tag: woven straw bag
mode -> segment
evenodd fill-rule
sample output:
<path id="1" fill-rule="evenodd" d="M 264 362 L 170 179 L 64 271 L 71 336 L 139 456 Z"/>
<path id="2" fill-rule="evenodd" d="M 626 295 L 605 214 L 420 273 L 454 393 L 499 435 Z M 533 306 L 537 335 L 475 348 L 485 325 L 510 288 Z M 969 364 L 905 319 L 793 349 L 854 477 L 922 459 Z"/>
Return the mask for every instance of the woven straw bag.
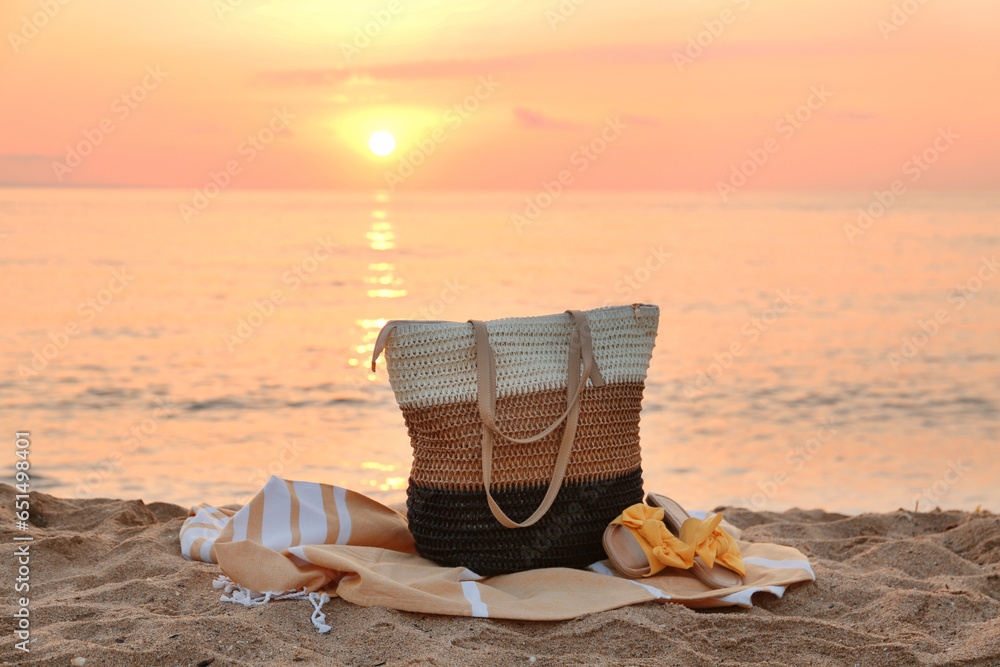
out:
<path id="1" fill-rule="evenodd" d="M 546 316 L 463 322 L 390 320 L 380 332 L 373 351 L 372 366 L 384 348 L 390 383 L 408 428 L 414 457 L 407 494 L 408 521 L 420 555 L 442 564 L 465 567 L 483 576 L 543 567 L 583 567 L 604 558 L 601 536 L 607 524 L 629 505 L 643 501 L 638 421 L 644 384 L 657 330 L 659 311 L 656 306 L 636 304 Z"/>

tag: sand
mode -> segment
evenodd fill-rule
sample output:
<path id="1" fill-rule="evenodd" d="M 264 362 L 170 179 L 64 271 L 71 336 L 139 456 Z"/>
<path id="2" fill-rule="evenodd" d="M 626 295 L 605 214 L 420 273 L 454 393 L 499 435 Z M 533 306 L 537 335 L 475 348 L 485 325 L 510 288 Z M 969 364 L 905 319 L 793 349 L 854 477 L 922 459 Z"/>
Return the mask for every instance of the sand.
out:
<path id="1" fill-rule="evenodd" d="M 16 567 L 13 536 L 27 534 L 13 529 L 14 488 L 0 484 L 2 576 L 0 659 L 4 665 L 71 665 L 74 658 L 85 657 L 87 666 L 142 665 L 520 665 L 533 664 L 676 665 L 1000 665 L 1000 517 L 989 512 L 931 511 L 846 516 L 817 510 L 775 513 L 726 508 L 727 519 L 744 530 L 744 539 L 793 545 L 811 557 L 818 581 L 791 587 L 783 599 L 758 593 L 755 608 L 694 611 L 679 605 L 647 603 L 564 622 L 538 623 L 436 616 L 376 608 L 360 608 L 335 598 L 323 608 L 334 631 L 318 635 L 309 623 L 310 603 L 290 600 L 251 608 L 221 602 L 211 582 L 219 572 L 215 565 L 189 562 L 180 557 L 178 532 L 187 508 L 142 500 L 63 499 L 32 492 L 30 584 L 31 653 L 15 651 L 13 575 Z"/>

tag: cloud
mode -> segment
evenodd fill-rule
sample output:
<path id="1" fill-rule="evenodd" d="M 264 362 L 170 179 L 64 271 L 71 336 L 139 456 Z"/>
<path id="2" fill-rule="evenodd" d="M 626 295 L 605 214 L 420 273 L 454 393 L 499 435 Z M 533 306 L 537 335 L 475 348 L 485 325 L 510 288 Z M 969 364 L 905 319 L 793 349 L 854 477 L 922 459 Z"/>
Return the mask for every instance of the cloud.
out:
<path id="1" fill-rule="evenodd" d="M 313 70 L 287 70 L 261 73 L 256 76 L 257 81 L 278 85 L 293 85 L 304 86 L 333 85 L 351 80 L 369 82 L 373 80 L 402 80 L 484 76 L 504 70 L 526 66 L 532 62 L 532 56 L 512 56 L 476 60 L 462 59 L 453 59 L 389 64 L 363 68 L 333 68 Z"/>
<path id="2" fill-rule="evenodd" d="M 552 118 L 541 113 L 522 107 L 517 107 L 512 110 L 515 118 L 521 126 L 539 129 L 570 129 L 579 127 L 579 125 L 569 121 Z"/>
<path id="3" fill-rule="evenodd" d="M 604 66 L 645 63 L 673 65 L 670 51 L 661 46 L 590 47 L 557 52 L 534 53 L 477 59 L 452 59 L 391 63 L 366 67 L 343 67 L 319 69 L 281 70 L 260 73 L 254 78 L 257 82 L 276 85 L 333 85 L 353 79 L 374 80 L 404 80 L 483 76 L 528 67 L 538 69 L 548 66 L 567 66 L 577 68 L 590 64 Z"/>
<path id="4" fill-rule="evenodd" d="M 673 44 L 604 46 L 476 59 L 451 59 L 390 63 L 365 67 L 342 67 L 318 69 L 281 70 L 259 73 L 254 79 L 260 83 L 288 86 L 314 86 L 333 85 L 352 80 L 412 80 L 483 76 L 528 67 L 537 70 L 547 67 L 571 68 L 606 67 L 633 65 L 674 66 L 674 53 L 683 53 L 688 44 L 679 42 Z M 830 47 L 819 45 L 798 44 L 788 45 L 751 44 L 727 46 L 723 45 L 712 46 L 711 57 L 732 58 L 774 56 L 797 57 L 838 54 L 844 51 L 843 47 Z"/>

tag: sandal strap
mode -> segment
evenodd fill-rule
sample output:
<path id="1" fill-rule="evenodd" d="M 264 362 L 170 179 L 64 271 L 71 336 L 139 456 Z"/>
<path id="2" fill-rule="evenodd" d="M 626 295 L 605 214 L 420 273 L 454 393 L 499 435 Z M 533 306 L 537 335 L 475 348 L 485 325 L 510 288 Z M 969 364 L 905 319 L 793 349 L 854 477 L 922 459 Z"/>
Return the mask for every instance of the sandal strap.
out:
<path id="1" fill-rule="evenodd" d="M 650 566 L 650 573 L 643 576 L 650 576 L 669 566 L 684 569 L 690 568 L 694 563 L 695 549 L 671 533 L 663 522 L 663 510 L 639 503 L 629 507 L 611 523 L 621 525 L 629 530 L 646 555 Z"/>
<path id="2" fill-rule="evenodd" d="M 686 519 L 679 530 L 679 539 L 691 547 L 696 555 L 702 559 L 708 567 L 713 567 L 716 562 L 738 573 L 742 576 L 746 576 L 746 568 L 737 541 L 719 525 L 724 517 L 719 513 L 703 521 L 694 517 Z"/>

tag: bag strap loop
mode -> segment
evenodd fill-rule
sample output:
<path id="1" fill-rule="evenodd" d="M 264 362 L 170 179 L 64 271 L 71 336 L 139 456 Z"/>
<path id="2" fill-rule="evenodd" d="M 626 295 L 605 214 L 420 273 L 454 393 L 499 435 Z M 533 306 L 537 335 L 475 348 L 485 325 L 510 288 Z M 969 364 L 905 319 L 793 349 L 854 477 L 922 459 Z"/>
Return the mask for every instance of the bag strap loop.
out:
<path id="1" fill-rule="evenodd" d="M 567 310 L 574 324 L 570 339 L 567 374 L 567 407 L 563 414 L 547 427 L 534 435 L 523 439 L 514 438 L 502 433 L 496 424 L 496 365 L 485 322 L 472 320 L 476 345 L 476 355 L 479 413 L 483 423 L 482 458 L 483 481 L 489 507 L 497 520 L 507 528 L 528 527 L 540 520 L 552 506 L 565 478 L 578 423 L 580 402 L 588 378 L 594 387 L 603 387 L 606 383 L 594 359 L 592 339 L 586 314 L 578 310 Z M 551 433 L 565 421 L 565 426 L 552 477 L 545 495 L 537 509 L 521 523 L 515 522 L 506 515 L 493 498 L 491 491 L 493 444 L 493 434 L 510 442 L 522 444 L 537 442 Z"/>
<path id="2" fill-rule="evenodd" d="M 387 344 L 389 336 L 396 327 L 400 325 L 419 324 L 457 324 L 456 322 L 436 320 L 389 320 L 381 329 L 373 346 L 371 362 L 371 370 L 374 374 L 376 370 L 376 361 L 385 348 Z"/>

